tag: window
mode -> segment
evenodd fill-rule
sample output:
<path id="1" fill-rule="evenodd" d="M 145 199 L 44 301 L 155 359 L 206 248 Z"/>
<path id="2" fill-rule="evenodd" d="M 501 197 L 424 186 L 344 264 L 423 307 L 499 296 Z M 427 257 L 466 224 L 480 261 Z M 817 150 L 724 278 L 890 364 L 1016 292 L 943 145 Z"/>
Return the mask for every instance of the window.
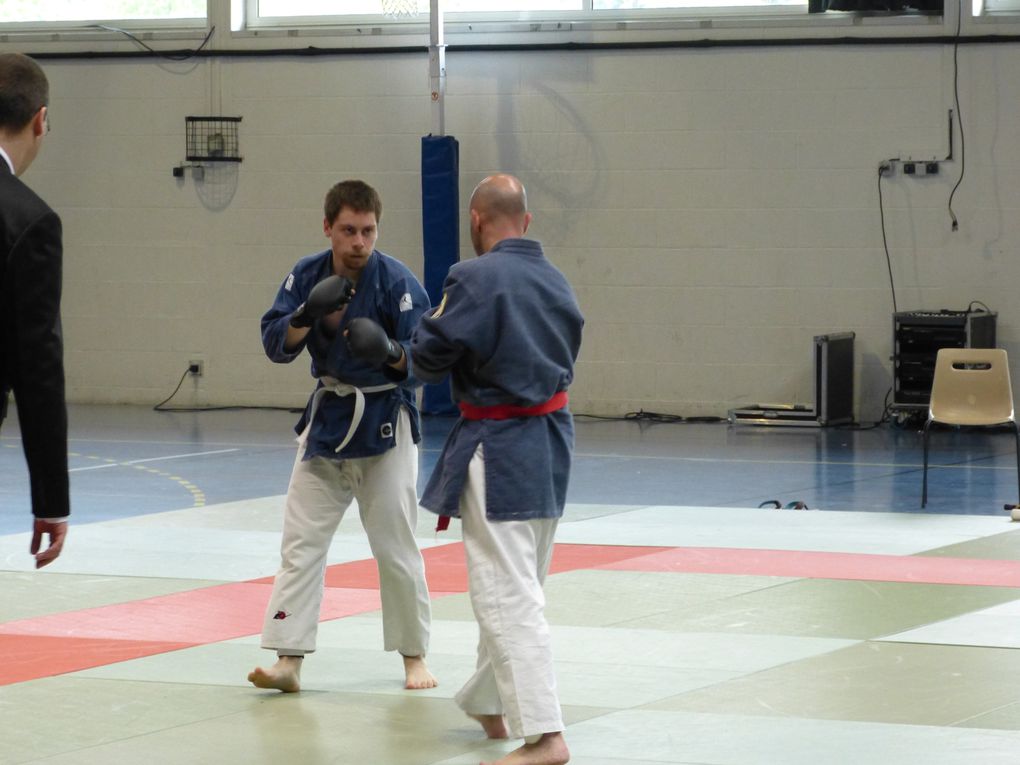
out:
<path id="1" fill-rule="evenodd" d="M 807 0 L 444 0 L 442 8 L 448 19 L 455 22 L 457 14 L 473 14 L 477 16 L 496 14 L 506 17 L 532 16 L 536 14 L 570 14 L 572 21 L 595 21 L 616 12 L 627 11 L 641 13 L 647 11 L 678 11 L 697 8 L 743 7 L 786 5 L 807 7 Z M 427 16 L 430 6 L 429 0 L 349 0 L 341 4 L 334 0 L 247 0 L 250 19 L 317 18 L 324 22 L 328 19 L 335 23 L 345 23 L 345 18 L 354 17 L 399 20 L 403 18 Z"/>
<path id="2" fill-rule="evenodd" d="M 0 0 L 0 18 L 3 22 L 24 23 L 107 20 L 206 19 L 206 0 Z"/>
<path id="3" fill-rule="evenodd" d="M 808 0 L 443 0 L 442 9 L 449 24 L 504 20 L 540 20 L 544 18 L 575 23 L 594 23 L 624 20 L 637 21 L 648 18 L 665 19 L 691 15 L 692 10 L 727 8 L 733 9 L 795 7 L 807 11 Z M 252 27 L 277 27 L 284 24 L 328 24 L 341 25 L 355 23 L 397 21 L 423 22 L 428 16 L 430 0 L 350 0 L 340 3 L 335 0 L 245 0 L 249 22 Z"/>
<path id="4" fill-rule="evenodd" d="M 348 0 L 340 4 L 334 0 L 254 0 L 258 17 L 327 16 L 383 16 L 409 12 L 421 14 L 429 14 L 430 0 Z M 581 11 L 584 7 L 584 0 L 445 0 L 442 7 L 445 13 L 475 12 Z"/>
<path id="5" fill-rule="evenodd" d="M 972 12 L 973 16 L 1015 15 L 1020 11 L 1020 0 L 973 0 L 972 5 Z"/>
<path id="6" fill-rule="evenodd" d="M 765 6 L 778 5 L 793 5 L 806 6 L 806 0 L 686 0 L 623 0 L 593 0 L 594 11 L 615 10 L 687 9 L 694 8 Z"/>

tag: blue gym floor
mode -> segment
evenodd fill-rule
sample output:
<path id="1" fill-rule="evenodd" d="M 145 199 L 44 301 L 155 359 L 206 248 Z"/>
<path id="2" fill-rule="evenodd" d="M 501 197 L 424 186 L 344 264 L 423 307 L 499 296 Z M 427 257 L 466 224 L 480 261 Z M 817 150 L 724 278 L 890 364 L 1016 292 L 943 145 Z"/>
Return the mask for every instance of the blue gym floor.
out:
<path id="1" fill-rule="evenodd" d="M 993 765 L 1018 762 L 1020 724 L 1020 527 L 1002 507 L 1019 499 L 1013 434 L 941 429 L 933 433 L 928 508 L 921 510 L 922 437 L 916 428 L 887 424 L 863 430 L 579 419 L 574 467 L 567 508 L 556 539 L 562 558 L 545 585 L 572 765 L 902 765 Z M 467 596 L 458 588 L 459 524 L 437 536 L 431 514 L 422 511 L 416 536 L 432 568 L 433 634 L 428 660 L 441 685 L 428 691 L 404 691 L 398 660 L 381 650 L 381 619 L 363 575 L 370 552 L 354 511 L 344 518 L 330 554 L 332 612 L 320 625 L 318 650 L 305 661 L 301 694 L 255 690 L 244 679 L 253 666 L 273 661 L 259 646 L 258 627 L 278 558 L 282 504 L 294 455 L 294 413 L 267 409 L 163 413 L 129 405 L 70 407 L 72 523 L 64 556 L 41 572 L 31 567 L 27 476 L 15 418 L 0 431 L 0 715 L 3 729 L 0 763 L 195 765 L 471 765 L 500 758 L 518 742 L 489 742 L 451 699 L 473 668 L 476 630 Z M 453 420 L 426 417 L 420 463 L 423 484 Z M 805 504 L 809 510 L 760 508 L 770 501 Z"/>
<path id="2" fill-rule="evenodd" d="M 803 502 L 811 509 L 825 510 L 1004 515 L 1003 504 L 1019 502 L 1014 440 L 1008 431 L 936 429 L 932 435 L 928 506 L 921 511 L 922 445 L 919 429 L 886 423 L 873 429 L 827 428 L 604 420 L 578 416 L 575 461 L 568 499 L 572 503 L 757 507 L 765 501 Z M 285 493 L 294 451 L 293 426 L 299 415 L 279 410 L 238 410 L 195 412 L 155 412 L 146 407 L 72 406 L 70 410 L 70 462 L 73 510 L 76 524 L 172 510 L 189 505 L 212 504 Z M 0 433 L 0 534 L 21 531 L 28 508 L 27 480 L 14 418 Z M 425 417 L 419 485 L 424 486 L 453 418 Z"/>

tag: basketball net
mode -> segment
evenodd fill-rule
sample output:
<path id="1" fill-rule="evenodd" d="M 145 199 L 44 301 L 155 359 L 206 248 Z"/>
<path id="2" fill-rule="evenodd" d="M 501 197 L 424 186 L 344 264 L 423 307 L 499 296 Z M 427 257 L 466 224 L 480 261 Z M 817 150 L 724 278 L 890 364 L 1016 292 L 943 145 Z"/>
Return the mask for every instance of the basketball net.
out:
<path id="1" fill-rule="evenodd" d="M 383 14 L 392 19 L 404 19 L 416 16 L 418 15 L 418 4 L 417 0 L 381 0 L 382 10 Z"/>

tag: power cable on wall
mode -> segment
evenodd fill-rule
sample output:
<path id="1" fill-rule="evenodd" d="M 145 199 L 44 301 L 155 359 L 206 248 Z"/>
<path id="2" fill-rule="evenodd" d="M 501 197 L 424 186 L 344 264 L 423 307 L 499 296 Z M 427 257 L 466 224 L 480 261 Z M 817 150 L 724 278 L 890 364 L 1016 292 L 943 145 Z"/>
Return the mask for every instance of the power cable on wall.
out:
<path id="1" fill-rule="evenodd" d="M 959 96 L 959 69 L 958 56 L 961 36 L 963 0 L 957 0 L 957 19 L 956 32 L 954 37 L 953 58 L 953 79 L 954 105 L 959 126 L 960 136 L 960 173 L 949 197 L 947 208 L 952 222 L 950 227 L 954 231 L 958 231 L 958 221 L 953 209 L 953 200 L 957 190 L 960 186 L 964 177 L 965 169 L 965 140 L 963 122 Z"/>
<path id="2" fill-rule="evenodd" d="M 304 411 L 304 407 L 262 406 L 230 405 L 199 407 L 169 407 L 165 406 L 179 391 L 185 379 L 193 373 L 190 365 L 185 370 L 173 392 L 165 399 L 153 407 L 153 411 L 162 412 L 195 412 L 218 411 L 251 410 L 286 411 L 297 413 Z"/>
<path id="3" fill-rule="evenodd" d="M 887 160 L 880 163 L 878 169 L 878 197 L 881 225 L 881 231 L 884 250 L 889 278 L 892 300 L 894 314 L 898 312 L 894 280 L 891 264 L 891 258 L 887 238 L 884 211 L 884 204 L 882 188 L 882 180 L 887 171 L 892 167 L 891 163 L 897 160 Z"/>
<path id="4" fill-rule="evenodd" d="M 171 61 L 181 62 L 196 57 L 206 47 L 217 27 L 211 27 L 200 45 L 195 49 L 189 50 L 164 52 L 153 48 L 138 37 L 125 29 L 102 24 L 91 24 L 90 28 L 96 28 L 121 34 L 127 37 L 142 47 L 151 55 Z"/>

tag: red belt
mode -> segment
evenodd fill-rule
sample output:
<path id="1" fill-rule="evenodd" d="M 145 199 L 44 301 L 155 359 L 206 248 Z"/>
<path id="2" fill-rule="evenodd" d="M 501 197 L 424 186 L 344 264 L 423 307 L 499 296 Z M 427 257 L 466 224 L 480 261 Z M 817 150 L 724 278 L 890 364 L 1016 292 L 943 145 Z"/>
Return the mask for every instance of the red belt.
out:
<path id="1" fill-rule="evenodd" d="M 524 407 L 506 404 L 489 406 L 478 406 L 462 402 L 458 404 L 462 417 L 469 420 L 502 420 L 520 417 L 540 416 L 566 407 L 568 403 L 568 396 L 566 391 L 560 391 L 547 401 L 536 406 Z"/>
<path id="2" fill-rule="evenodd" d="M 566 391 L 560 391 L 547 401 L 541 404 L 530 407 L 523 407 L 511 405 L 477 406 L 462 402 L 458 404 L 463 418 L 470 420 L 480 420 L 484 419 L 503 420 L 518 417 L 540 416 L 566 407 L 568 402 L 568 396 Z M 440 516 L 437 521 L 436 532 L 442 531 L 448 528 L 450 521 L 450 516 Z"/>

